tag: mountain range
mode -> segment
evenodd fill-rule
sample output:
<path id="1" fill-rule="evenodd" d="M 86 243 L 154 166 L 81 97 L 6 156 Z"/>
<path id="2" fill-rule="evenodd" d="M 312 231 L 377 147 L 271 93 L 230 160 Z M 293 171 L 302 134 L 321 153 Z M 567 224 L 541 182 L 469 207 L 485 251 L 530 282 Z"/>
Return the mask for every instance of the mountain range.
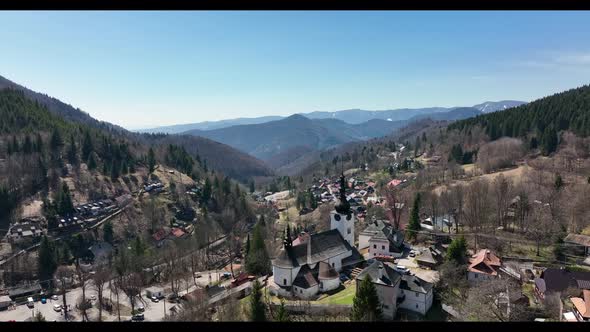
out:
<path id="1" fill-rule="evenodd" d="M 283 119 L 258 124 L 240 125 L 211 130 L 192 130 L 182 133 L 197 136 L 205 137 L 231 146 L 266 162 L 272 169 L 277 169 L 295 161 L 304 155 L 316 151 L 320 151 L 346 143 L 367 140 L 388 135 L 414 121 L 427 118 L 437 121 L 441 120 L 451 121 L 468 118 L 481 114 L 478 109 L 466 107 L 468 108 L 455 108 L 449 111 L 423 114 L 419 114 L 407 119 L 393 121 L 374 118 L 358 124 L 351 124 L 338 119 L 324 118 L 311 119 L 300 114 L 296 114 Z"/>
<path id="2" fill-rule="evenodd" d="M 419 115 L 439 113 L 444 113 L 461 107 L 431 107 L 427 108 L 416 108 L 412 109 L 408 108 L 388 110 L 383 110 L 373 111 L 358 109 L 353 109 L 330 112 L 317 111 L 308 113 L 297 113 L 311 119 L 331 119 L 340 120 L 350 124 L 360 124 L 374 119 L 378 119 L 392 121 L 406 120 Z M 258 124 L 286 118 L 282 116 L 264 116 L 253 118 L 240 118 L 217 121 L 208 121 L 196 123 L 173 125 L 153 128 L 136 130 L 139 132 L 152 133 L 163 133 L 174 134 L 184 132 L 191 130 L 211 130 L 224 128 L 237 125 Z M 483 103 L 471 106 L 483 113 L 488 113 L 513 107 L 524 104 L 526 102 L 510 100 L 505 100 L 501 101 L 493 102 L 488 101 Z"/>

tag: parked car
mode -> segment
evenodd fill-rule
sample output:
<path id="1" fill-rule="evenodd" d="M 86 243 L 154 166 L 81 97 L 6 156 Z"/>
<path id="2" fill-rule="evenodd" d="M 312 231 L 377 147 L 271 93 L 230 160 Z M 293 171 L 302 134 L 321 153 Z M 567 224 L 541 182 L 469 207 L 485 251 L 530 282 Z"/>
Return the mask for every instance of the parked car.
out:
<path id="1" fill-rule="evenodd" d="M 27 307 L 32 308 L 34 308 L 34 301 L 32 297 L 28 297 L 27 300 Z"/>
<path id="2" fill-rule="evenodd" d="M 340 275 L 340 279 L 343 283 L 344 282 L 350 279 L 344 274 L 342 272 Z"/>
<path id="3" fill-rule="evenodd" d="M 400 273 L 405 274 L 410 274 L 410 270 L 406 267 L 401 265 L 398 265 L 393 268 Z"/>
<path id="4" fill-rule="evenodd" d="M 145 311 L 145 309 L 144 305 L 140 303 L 137 308 L 138 311 L 143 312 Z"/>
<path id="5" fill-rule="evenodd" d="M 155 295 L 152 295 L 151 298 L 152 302 L 157 303 L 159 302 L 158 296 L 157 298 Z"/>
<path id="6" fill-rule="evenodd" d="M 63 307 L 59 304 L 54 304 L 53 306 L 53 310 L 57 312 L 61 312 L 62 308 Z"/>
<path id="7" fill-rule="evenodd" d="M 138 314 L 132 316 L 132 321 L 142 321 L 146 318 L 144 318 L 144 314 L 142 313 Z"/>
<path id="8" fill-rule="evenodd" d="M 412 250 L 409 254 L 409 257 L 415 257 L 416 255 L 417 254 L 413 251 Z"/>
<path id="9" fill-rule="evenodd" d="M 47 302 L 46 298 L 42 298 L 41 301 L 42 304 L 46 304 Z"/>
<path id="10" fill-rule="evenodd" d="M 95 299 L 96 301 L 97 297 L 96 295 L 92 295 L 91 294 L 90 299 L 94 301 Z"/>
<path id="11" fill-rule="evenodd" d="M 54 295 L 50 298 L 55 301 L 59 300 L 58 295 Z"/>

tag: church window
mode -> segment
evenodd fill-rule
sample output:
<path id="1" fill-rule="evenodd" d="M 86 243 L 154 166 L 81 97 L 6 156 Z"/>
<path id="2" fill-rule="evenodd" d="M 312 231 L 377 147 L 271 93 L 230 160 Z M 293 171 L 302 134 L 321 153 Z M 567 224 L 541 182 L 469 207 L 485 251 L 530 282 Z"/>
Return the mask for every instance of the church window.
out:
<path id="1" fill-rule="evenodd" d="M 350 226 L 347 230 L 347 234 L 351 234 L 351 229 Z"/>
<path id="2" fill-rule="evenodd" d="M 383 244 L 382 246 L 382 250 L 385 250 L 385 246 Z"/>
<path id="3" fill-rule="evenodd" d="M 375 250 L 376 248 L 376 244 L 375 243 L 373 247 L 374 247 Z"/>
<path id="4" fill-rule="evenodd" d="M 285 279 L 283 279 L 283 284 L 286 285 L 287 285 L 287 280 Z"/>

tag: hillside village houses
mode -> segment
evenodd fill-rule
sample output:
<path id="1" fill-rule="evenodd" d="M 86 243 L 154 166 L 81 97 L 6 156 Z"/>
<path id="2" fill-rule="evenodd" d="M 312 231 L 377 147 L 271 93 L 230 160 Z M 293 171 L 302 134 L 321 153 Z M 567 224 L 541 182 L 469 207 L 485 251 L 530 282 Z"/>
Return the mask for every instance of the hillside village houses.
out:
<path id="1" fill-rule="evenodd" d="M 330 215 L 330 230 L 315 234 L 301 233 L 293 240 L 287 235 L 282 250 L 272 262 L 273 276 L 269 289 L 272 294 L 290 298 L 309 300 L 314 299 L 320 294 L 339 288 L 341 284 L 340 273 L 345 269 L 349 270 L 363 264 L 364 260 L 355 246 L 354 224 L 356 220 L 345 193 L 346 184 L 343 174 L 340 178 L 339 200 Z M 401 308 L 425 315 L 432 306 L 433 298 L 433 285 L 411 274 L 403 275 L 387 263 L 375 261 L 356 275 L 357 283 L 368 275 L 376 285 L 383 310 L 385 319 L 394 319 L 397 309 Z M 369 247 L 369 257 L 378 256 L 391 256 L 400 257 L 403 250 L 403 232 L 395 230 L 387 221 L 375 220 L 360 234 L 358 240 L 360 249 Z"/>
<path id="2" fill-rule="evenodd" d="M 354 227 L 355 217 L 350 208 L 350 204 L 346 201 L 344 174 L 340 179 L 340 199 L 331 215 L 330 230 L 324 232 L 308 235 L 294 245 L 292 239 L 286 238 L 282 249 L 278 257 L 272 261 L 274 285 L 271 285 L 271 291 L 286 297 L 297 297 L 305 299 L 309 299 L 320 293 L 335 289 L 340 286 L 339 272 L 345 267 L 351 267 L 363 261 L 362 257 L 354 245 Z"/>

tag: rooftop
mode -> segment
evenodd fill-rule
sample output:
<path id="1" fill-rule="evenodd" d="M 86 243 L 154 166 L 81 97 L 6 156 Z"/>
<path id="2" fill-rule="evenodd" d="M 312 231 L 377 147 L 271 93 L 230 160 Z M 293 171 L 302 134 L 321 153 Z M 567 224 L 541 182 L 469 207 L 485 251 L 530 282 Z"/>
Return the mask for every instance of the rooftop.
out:
<path id="1" fill-rule="evenodd" d="M 568 242 L 590 247 L 590 236 L 583 235 L 579 234 L 569 234 L 564 238 L 564 242 Z"/>
<path id="2" fill-rule="evenodd" d="M 356 279 L 359 280 L 364 280 L 368 275 L 374 283 L 380 284 L 388 286 L 393 286 L 401 280 L 401 274 L 396 271 L 392 268 L 380 261 L 376 261 L 370 265 L 360 272 Z"/>
<path id="3" fill-rule="evenodd" d="M 472 256 L 470 260 L 470 264 L 467 271 L 478 273 L 486 274 L 495 276 L 498 274 L 498 270 L 501 265 L 500 259 L 493 253 L 487 249 L 481 249 L 477 254 Z"/>
<path id="4" fill-rule="evenodd" d="M 342 237 L 338 230 L 335 229 L 311 235 L 311 263 L 314 264 L 323 261 L 325 261 L 332 257 L 351 251 L 352 247 Z M 275 266 L 287 268 L 302 266 L 307 264 L 307 243 L 303 243 L 291 247 L 287 249 L 283 249 L 276 259 L 272 262 Z"/>

